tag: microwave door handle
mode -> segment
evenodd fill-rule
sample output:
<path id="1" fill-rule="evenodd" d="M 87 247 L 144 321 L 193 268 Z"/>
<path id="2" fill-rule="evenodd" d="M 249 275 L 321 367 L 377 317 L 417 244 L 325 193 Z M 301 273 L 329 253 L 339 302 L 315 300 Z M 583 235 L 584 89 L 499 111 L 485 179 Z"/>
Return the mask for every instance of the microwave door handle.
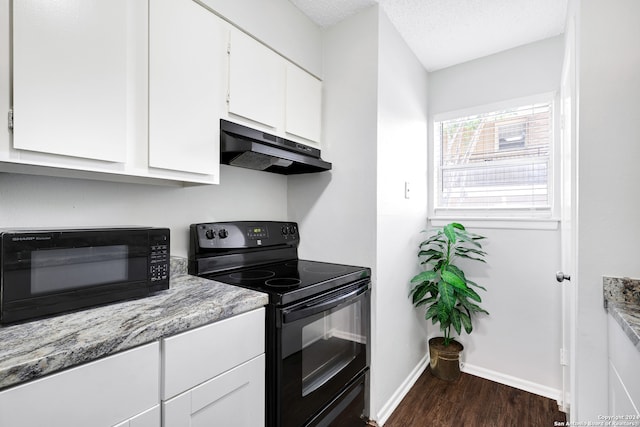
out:
<path id="1" fill-rule="evenodd" d="M 350 301 L 356 299 L 369 290 L 368 285 L 354 290 L 337 298 L 322 302 L 322 303 L 312 305 L 297 309 L 296 308 L 289 310 L 283 310 L 283 323 L 288 323 L 326 311 Z"/>

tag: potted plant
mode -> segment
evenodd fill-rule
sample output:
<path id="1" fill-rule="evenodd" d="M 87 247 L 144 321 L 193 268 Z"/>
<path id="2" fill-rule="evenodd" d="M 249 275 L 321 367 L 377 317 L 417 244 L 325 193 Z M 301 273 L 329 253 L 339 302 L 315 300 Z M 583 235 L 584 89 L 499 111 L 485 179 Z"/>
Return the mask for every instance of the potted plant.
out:
<path id="1" fill-rule="evenodd" d="M 455 263 L 459 258 L 483 262 L 486 254 L 483 250 L 480 241 L 486 237 L 467 231 L 463 225 L 453 222 L 442 228 L 431 231 L 430 236 L 420 244 L 419 258 L 425 269 L 410 280 L 413 285 L 410 294 L 415 307 L 426 306 L 425 319 L 431 319 L 433 324 L 439 323 L 444 336 L 429 339 L 430 366 L 432 373 L 439 378 L 451 381 L 455 380 L 460 376 L 459 353 L 463 350 L 463 346 L 452 338 L 452 328 L 459 336 L 463 329 L 468 333 L 472 332 L 472 319 L 476 313 L 489 313 L 478 305 L 483 300 L 473 288 L 486 289 L 465 277 L 464 272 Z"/>

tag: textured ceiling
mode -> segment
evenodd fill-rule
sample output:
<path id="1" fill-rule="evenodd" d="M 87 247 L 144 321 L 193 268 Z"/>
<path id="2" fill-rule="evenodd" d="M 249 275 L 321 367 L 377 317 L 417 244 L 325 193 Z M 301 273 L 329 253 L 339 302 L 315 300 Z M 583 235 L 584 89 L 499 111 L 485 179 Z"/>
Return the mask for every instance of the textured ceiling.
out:
<path id="1" fill-rule="evenodd" d="M 561 34 L 564 30 L 565 20 L 568 0 L 289 0 L 320 26 L 328 27 L 365 8 L 378 3 L 395 26 L 427 70 L 432 71 Z"/>

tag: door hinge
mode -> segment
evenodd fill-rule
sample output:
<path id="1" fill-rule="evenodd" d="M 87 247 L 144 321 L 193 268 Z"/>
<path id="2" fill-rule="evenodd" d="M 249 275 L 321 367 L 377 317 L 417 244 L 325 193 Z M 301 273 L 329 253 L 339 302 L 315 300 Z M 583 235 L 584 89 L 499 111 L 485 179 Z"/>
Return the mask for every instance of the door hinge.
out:
<path id="1" fill-rule="evenodd" d="M 13 109 L 10 109 L 8 113 L 8 129 L 11 131 L 13 131 L 14 125 L 14 114 Z"/>
<path id="2" fill-rule="evenodd" d="M 567 353 L 564 348 L 561 348 L 560 351 L 560 362 L 561 366 L 568 366 Z"/>

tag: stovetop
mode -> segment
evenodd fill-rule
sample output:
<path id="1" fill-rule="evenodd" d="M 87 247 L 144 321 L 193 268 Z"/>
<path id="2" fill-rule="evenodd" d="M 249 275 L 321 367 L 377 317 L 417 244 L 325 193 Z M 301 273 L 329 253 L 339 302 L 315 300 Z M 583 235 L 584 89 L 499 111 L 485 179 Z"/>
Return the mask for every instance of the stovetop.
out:
<path id="1" fill-rule="evenodd" d="M 258 266 L 250 268 L 238 269 L 219 274 L 208 274 L 201 276 L 208 279 L 243 287 L 269 294 L 270 303 L 277 305 L 285 305 L 350 284 L 359 280 L 370 278 L 370 269 L 362 267 L 305 260 L 295 259 L 283 262 Z"/>
<path id="2" fill-rule="evenodd" d="M 298 224 L 294 222 L 270 221 L 232 221 L 222 222 L 191 224 L 190 230 L 189 273 L 228 284 L 240 286 L 267 293 L 270 297 L 270 304 L 282 306 L 334 290 L 357 281 L 370 278 L 370 268 L 298 259 L 297 248 L 301 239 Z"/>

